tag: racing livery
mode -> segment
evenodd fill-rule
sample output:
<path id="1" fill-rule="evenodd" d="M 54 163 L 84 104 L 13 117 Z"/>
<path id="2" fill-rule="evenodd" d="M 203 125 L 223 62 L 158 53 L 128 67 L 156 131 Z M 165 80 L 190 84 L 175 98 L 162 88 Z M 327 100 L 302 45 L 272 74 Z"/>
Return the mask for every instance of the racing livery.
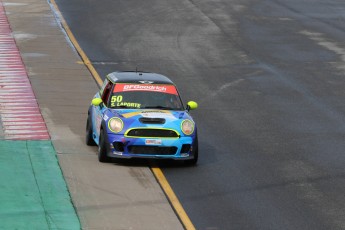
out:
<path id="1" fill-rule="evenodd" d="M 99 92 L 98 91 L 94 97 L 89 108 L 86 129 L 86 145 L 98 145 L 98 158 L 100 162 L 109 162 L 112 158 L 116 159 L 121 158 L 149 158 L 182 160 L 189 164 L 196 164 L 198 159 L 198 141 L 196 125 L 189 113 L 189 111 L 197 108 L 197 103 L 193 101 L 189 101 L 185 107 L 173 82 L 165 76 L 156 73 L 134 72 L 114 72 L 107 75 L 105 80 Z"/>

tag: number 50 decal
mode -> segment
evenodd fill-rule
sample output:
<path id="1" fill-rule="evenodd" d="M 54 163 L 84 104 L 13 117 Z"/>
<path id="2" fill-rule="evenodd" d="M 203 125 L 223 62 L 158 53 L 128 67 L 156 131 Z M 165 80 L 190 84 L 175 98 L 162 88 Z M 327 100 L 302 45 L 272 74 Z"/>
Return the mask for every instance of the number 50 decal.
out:
<path id="1" fill-rule="evenodd" d="M 112 96 L 111 101 L 113 103 L 118 102 L 122 102 L 123 98 L 120 94 L 119 96 Z"/>

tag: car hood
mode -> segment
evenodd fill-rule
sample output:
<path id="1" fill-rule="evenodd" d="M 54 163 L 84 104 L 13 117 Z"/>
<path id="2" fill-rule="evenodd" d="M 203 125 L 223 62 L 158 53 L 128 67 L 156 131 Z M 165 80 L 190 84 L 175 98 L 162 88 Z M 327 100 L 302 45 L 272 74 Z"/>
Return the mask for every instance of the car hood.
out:
<path id="1" fill-rule="evenodd" d="M 166 110 L 138 109 L 134 109 L 132 110 L 116 110 L 116 112 L 119 116 L 119 117 L 127 119 L 135 119 L 137 120 L 141 118 L 150 118 L 152 119 L 157 118 L 161 118 L 166 120 L 166 122 L 172 122 L 178 120 L 190 118 L 189 114 L 185 111 L 174 111 Z"/>

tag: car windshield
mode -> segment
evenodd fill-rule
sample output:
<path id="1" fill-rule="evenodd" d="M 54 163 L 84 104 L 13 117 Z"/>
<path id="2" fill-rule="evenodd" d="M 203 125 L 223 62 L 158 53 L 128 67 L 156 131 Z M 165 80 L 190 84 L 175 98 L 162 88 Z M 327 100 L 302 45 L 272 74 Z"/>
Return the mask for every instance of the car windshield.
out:
<path id="1" fill-rule="evenodd" d="M 174 85 L 166 85 L 144 84 L 121 84 L 117 83 L 114 88 L 110 100 L 110 108 L 140 109 L 150 109 L 183 110 L 183 105 L 176 89 Z"/>

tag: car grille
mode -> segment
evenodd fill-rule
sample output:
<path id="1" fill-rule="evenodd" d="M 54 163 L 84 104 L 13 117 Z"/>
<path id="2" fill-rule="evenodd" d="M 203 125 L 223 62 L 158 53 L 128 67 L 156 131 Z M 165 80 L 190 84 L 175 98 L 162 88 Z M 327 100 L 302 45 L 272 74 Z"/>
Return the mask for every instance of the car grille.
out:
<path id="1" fill-rule="evenodd" d="M 164 129 L 156 129 L 147 128 L 143 129 L 131 129 L 126 135 L 126 136 L 131 137 L 153 137 L 170 138 L 178 138 L 179 136 L 179 135 L 176 131 L 172 130 Z"/>
<path id="2" fill-rule="evenodd" d="M 128 146 L 128 150 L 131 154 L 135 154 L 160 155 L 175 155 L 177 151 L 177 147 L 169 147 L 151 146 Z"/>

